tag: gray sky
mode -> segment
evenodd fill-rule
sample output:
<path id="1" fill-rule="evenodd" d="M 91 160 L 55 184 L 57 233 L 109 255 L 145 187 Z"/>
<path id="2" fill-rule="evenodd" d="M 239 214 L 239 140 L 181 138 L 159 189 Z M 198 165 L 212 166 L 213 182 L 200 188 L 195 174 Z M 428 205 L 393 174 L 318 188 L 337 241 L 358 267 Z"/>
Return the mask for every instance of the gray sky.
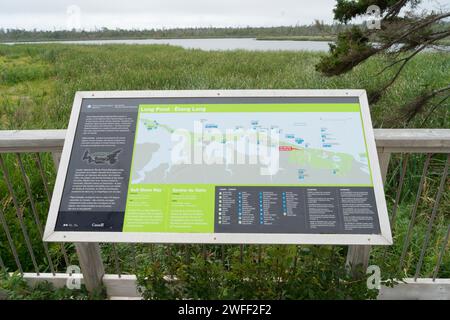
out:
<path id="1" fill-rule="evenodd" d="M 190 27 L 257 26 L 302 25 L 312 23 L 314 19 L 323 20 L 328 23 L 332 22 L 332 10 L 336 2 L 335 0 L 125 0 L 0 0 L 0 28 L 41 29 L 61 29 L 74 28 L 91 29 L 104 27 L 113 28 L 136 29 L 155 28 Z M 424 9 L 430 9 L 450 8 L 450 0 L 425 0 Z"/>

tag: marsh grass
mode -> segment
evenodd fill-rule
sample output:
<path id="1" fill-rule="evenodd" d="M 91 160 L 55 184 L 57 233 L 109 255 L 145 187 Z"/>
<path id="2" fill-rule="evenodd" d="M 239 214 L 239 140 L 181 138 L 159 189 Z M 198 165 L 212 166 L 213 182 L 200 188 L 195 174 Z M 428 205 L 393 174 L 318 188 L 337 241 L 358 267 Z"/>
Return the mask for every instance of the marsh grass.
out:
<path id="1" fill-rule="evenodd" d="M 47 45 L 20 45 L 10 46 L 0 45 L 0 129 L 64 128 L 67 124 L 74 93 L 78 90 L 224 89 L 314 89 L 361 88 L 372 90 L 388 79 L 392 72 L 376 76 L 377 72 L 387 63 L 383 57 L 372 59 L 346 75 L 328 78 L 317 73 L 313 68 L 323 54 L 310 52 L 266 52 L 234 51 L 230 52 L 191 50 L 165 45 L 100 45 L 96 46 L 51 44 Z M 375 127 L 383 127 L 386 121 L 399 111 L 400 107 L 426 88 L 438 88 L 448 84 L 450 64 L 449 53 L 423 53 L 411 62 L 398 81 L 379 103 L 372 106 L 372 115 Z M 437 128 L 449 127 L 450 117 L 448 104 L 437 109 L 424 126 Z M 426 115 L 426 111 L 409 126 L 420 127 Z M 393 124 L 402 128 L 403 122 Z"/>

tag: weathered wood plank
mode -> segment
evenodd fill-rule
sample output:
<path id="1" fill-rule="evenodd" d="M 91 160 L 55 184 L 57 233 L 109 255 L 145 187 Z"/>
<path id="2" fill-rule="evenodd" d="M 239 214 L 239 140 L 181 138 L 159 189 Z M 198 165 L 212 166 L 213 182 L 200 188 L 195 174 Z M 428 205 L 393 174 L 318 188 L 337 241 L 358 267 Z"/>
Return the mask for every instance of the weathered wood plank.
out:
<path id="1" fill-rule="evenodd" d="M 30 152 L 42 152 L 61 151 L 63 146 L 66 133 L 66 130 L 0 130 L 0 153 Z"/>
<path id="2" fill-rule="evenodd" d="M 121 276 L 108 274 L 103 277 L 103 283 L 106 289 L 107 295 L 110 297 L 116 296 L 117 297 L 125 297 L 130 298 L 140 297 L 137 287 L 137 280 L 135 275 L 121 275 Z"/>
<path id="3" fill-rule="evenodd" d="M 23 273 L 23 277 L 27 282 L 30 286 L 34 286 L 40 282 L 48 282 L 52 284 L 56 288 L 62 288 L 67 285 L 67 281 L 71 276 L 67 273 L 54 273 L 56 274 L 48 273 L 41 273 L 38 275 L 35 273 Z M 77 278 L 80 279 L 80 283 L 84 285 L 83 274 L 76 274 Z"/>
<path id="4" fill-rule="evenodd" d="M 98 243 L 75 243 L 75 246 L 79 261 L 81 270 L 83 274 L 84 281 L 86 288 L 90 293 L 94 294 L 101 291 L 102 287 L 102 279 L 105 273 L 105 271 L 101 255 L 100 247 L 99 247 Z"/>
<path id="5" fill-rule="evenodd" d="M 382 286 L 379 292 L 378 299 L 379 300 L 450 300 L 450 279 L 438 279 L 434 280 L 429 278 L 420 278 L 415 281 L 411 278 L 403 279 L 404 283 L 396 284 L 393 288 Z"/>
<path id="6" fill-rule="evenodd" d="M 450 152 L 450 129 L 375 129 L 374 132 L 377 148 L 382 152 L 396 152 L 425 153 L 446 153 Z"/>

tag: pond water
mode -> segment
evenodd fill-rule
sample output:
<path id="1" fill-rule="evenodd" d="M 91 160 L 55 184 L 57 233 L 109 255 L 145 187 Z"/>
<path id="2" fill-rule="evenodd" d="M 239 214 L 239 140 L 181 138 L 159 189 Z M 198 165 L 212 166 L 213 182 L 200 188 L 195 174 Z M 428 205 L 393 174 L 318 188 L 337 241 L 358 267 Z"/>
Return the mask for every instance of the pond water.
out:
<path id="1" fill-rule="evenodd" d="M 278 40 L 257 40 L 254 38 L 209 38 L 205 39 L 134 39 L 112 40 L 90 40 L 68 41 L 48 41 L 28 42 L 4 43 L 9 45 L 18 44 L 39 44 L 54 43 L 92 45 L 121 44 L 139 45 L 160 44 L 165 44 L 183 47 L 186 49 L 198 49 L 208 51 L 244 50 L 255 51 L 277 51 L 281 50 L 288 51 L 306 51 L 325 52 L 329 51 L 329 41 L 300 41 Z M 433 46 L 435 47 L 425 49 L 424 52 L 433 52 L 437 51 L 450 52 L 450 46 Z"/>
<path id="2" fill-rule="evenodd" d="M 275 51 L 279 50 L 302 51 L 319 51 L 321 52 L 328 51 L 328 42 L 324 41 L 305 41 L 257 40 L 254 38 L 219 38 L 215 39 L 142 39 L 108 40 L 93 40 L 71 41 L 57 41 L 56 43 L 73 44 L 92 44 L 96 45 L 109 44 L 134 44 L 138 45 L 155 44 L 167 44 L 176 46 L 180 46 L 187 49 L 199 49 L 209 51 L 214 50 L 218 50 L 222 51 L 227 50 L 238 50 Z M 44 42 L 28 42 L 31 43 L 55 43 L 55 42 L 46 41 Z"/>

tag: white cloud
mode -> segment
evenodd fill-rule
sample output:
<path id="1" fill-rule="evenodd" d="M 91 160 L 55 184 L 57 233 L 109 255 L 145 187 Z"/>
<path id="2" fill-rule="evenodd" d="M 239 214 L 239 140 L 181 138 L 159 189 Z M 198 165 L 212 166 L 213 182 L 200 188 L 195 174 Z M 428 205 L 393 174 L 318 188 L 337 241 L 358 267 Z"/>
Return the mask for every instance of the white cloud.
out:
<path id="1" fill-rule="evenodd" d="M 333 19 L 332 9 L 335 5 L 336 0 L 150 0 L 130 0 L 124 1 L 110 0 L 0 0 L 0 28 L 49 29 L 66 29 L 69 16 L 66 9 L 73 4 L 81 9 L 80 23 L 82 28 L 91 29 L 104 27 L 133 29 L 182 27 L 267 26 L 310 24 L 316 19 L 331 23 Z M 426 0 L 426 8 L 438 8 L 449 4 L 450 0 Z"/>

